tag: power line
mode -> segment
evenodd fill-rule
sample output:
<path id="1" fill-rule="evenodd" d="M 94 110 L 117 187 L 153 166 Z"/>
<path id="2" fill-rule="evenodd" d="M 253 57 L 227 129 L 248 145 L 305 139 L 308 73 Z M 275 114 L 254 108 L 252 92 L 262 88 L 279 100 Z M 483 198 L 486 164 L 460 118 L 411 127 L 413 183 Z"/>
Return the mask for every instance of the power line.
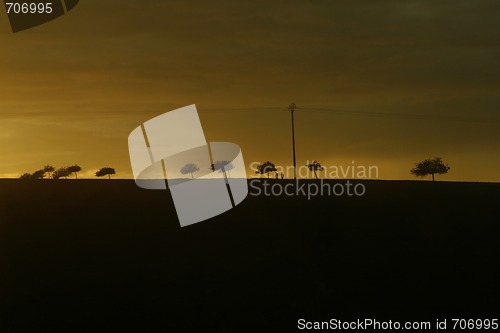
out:
<path id="1" fill-rule="evenodd" d="M 123 116 L 135 116 L 147 113 L 147 114 L 154 113 L 160 114 L 161 111 L 149 109 L 145 110 L 130 111 L 116 110 L 118 109 L 111 110 L 101 109 L 87 110 L 76 112 L 60 110 L 40 111 L 3 111 L 5 112 L 0 111 L 0 117 L 5 116 L 7 117 L 12 116 L 47 116 L 54 115 L 61 116 L 59 115 L 76 116 L 85 116 L 89 114 L 115 114 Z M 282 107 L 255 107 L 253 108 L 198 108 L 199 113 L 204 114 L 204 113 L 233 112 L 273 112 L 280 111 L 287 112 L 288 110 Z"/>
<path id="2" fill-rule="evenodd" d="M 291 112 L 291 117 L 292 135 L 292 139 L 293 157 L 294 175 L 294 179 L 297 179 L 297 174 L 296 169 L 297 171 L 296 162 L 296 155 L 295 140 L 295 136 L 294 117 L 294 112 L 296 108 L 296 107 L 295 103 L 291 103 L 289 107 L 289 111 Z"/>
<path id="3" fill-rule="evenodd" d="M 381 118 L 404 119 L 427 120 L 455 121 L 475 123 L 500 123 L 500 119 L 494 118 L 476 118 L 464 116 L 427 114 L 403 113 L 390 112 L 372 111 L 350 110 L 331 108 L 301 107 L 297 107 L 293 110 L 296 112 L 315 113 L 325 115 L 334 116 L 339 115 L 354 116 L 377 117 Z M 261 112 L 290 112 L 290 110 L 282 107 L 256 107 L 252 108 L 217 108 L 200 110 L 201 114 L 205 111 L 214 112 L 227 112 L 238 111 Z"/>
<path id="4" fill-rule="evenodd" d="M 454 121 L 470 123 L 492 123 L 496 124 L 500 123 L 500 119 L 496 118 L 489 118 L 465 116 L 430 114 L 423 114 L 396 112 L 373 111 L 351 110 L 332 108 L 302 107 L 296 107 L 294 111 L 300 113 L 314 114 L 330 116 L 354 116 L 384 118 L 399 119 L 428 120 L 441 121 Z M 82 112 L 60 111 L 36 111 L 0 112 L 0 117 L 40 116 L 50 116 L 50 115 L 79 117 L 91 114 L 106 115 L 111 114 L 119 116 L 136 116 L 140 114 L 145 114 L 158 113 L 151 109 L 140 111 L 131 111 L 125 112 L 121 110 L 101 110 L 86 110 Z M 199 114 L 236 113 L 264 113 L 291 112 L 286 107 L 272 106 L 260 106 L 256 107 L 236 108 L 198 108 Z"/>
<path id="5" fill-rule="evenodd" d="M 500 119 L 494 118 L 475 118 L 462 116 L 446 115 L 436 115 L 408 113 L 383 112 L 371 111 L 350 110 L 322 108 L 313 108 L 304 107 L 296 109 L 309 113 L 316 113 L 326 115 L 341 115 L 356 116 L 379 117 L 398 119 L 432 120 L 453 121 L 476 123 L 500 123 Z"/>

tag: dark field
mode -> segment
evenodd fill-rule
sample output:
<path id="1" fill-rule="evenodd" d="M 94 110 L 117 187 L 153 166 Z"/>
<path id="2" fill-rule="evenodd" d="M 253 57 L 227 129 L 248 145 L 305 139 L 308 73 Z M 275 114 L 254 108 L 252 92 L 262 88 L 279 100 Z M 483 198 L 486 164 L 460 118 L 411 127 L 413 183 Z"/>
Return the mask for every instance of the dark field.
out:
<path id="1" fill-rule="evenodd" d="M 303 197 L 249 197 L 233 210 L 207 221 L 183 228 L 179 226 L 169 192 L 141 190 L 131 180 L 46 180 L 38 181 L 0 180 L 0 249 L 1 253 L 0 298 L 5 309 L 0 314 L 0 332 L 180 332 L 192 330 L 223 332 L 284 332 L 297 331 L 297 319 L 315 320 L 372 318 L 380 320 L 429 320 L 459 318 L 498 318 L 500 311 L 500 184 L 411 181 L 366 181 L 367 194 L 363 197 L 315 197 L 309 201 Z"/>

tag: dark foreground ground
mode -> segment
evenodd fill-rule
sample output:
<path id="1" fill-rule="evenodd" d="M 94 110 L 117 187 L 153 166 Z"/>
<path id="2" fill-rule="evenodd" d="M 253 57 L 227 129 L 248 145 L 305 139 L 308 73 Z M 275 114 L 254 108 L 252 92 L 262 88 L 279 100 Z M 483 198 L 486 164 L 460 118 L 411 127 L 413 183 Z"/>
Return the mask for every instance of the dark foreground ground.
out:
<path id="1" fill-rule="evenodd" d="M 138 189 L 132 181 L 113 180 L 109 181 L 73 180 L 24 182 L 16 180 L 0 180 L 0 298 L 4 309 L 0 313 L 0 332 L 182 332 L 197 329 L 201 332 L 286 332 L 297 331 L 297 319 L 328 321 L 333 318 L 348 320 L 371 318 L 379 320 L 431 320 L 450 318 L 498 318 L 500 311 L 500 213 L 498 206 L 500 184 L 385 181 L 365 181 L 367 192 L 364 197 L 316 197 L 308 201 L 305 197 L 249 197 L 238 207 L 216 218 L 180 229 L 169 192 Z"/>

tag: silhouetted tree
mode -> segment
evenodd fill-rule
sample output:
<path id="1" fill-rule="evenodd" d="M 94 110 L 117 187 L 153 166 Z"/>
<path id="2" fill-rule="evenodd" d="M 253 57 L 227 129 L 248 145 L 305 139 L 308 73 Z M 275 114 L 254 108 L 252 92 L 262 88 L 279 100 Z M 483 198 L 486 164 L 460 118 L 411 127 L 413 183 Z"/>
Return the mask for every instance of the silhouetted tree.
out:
<path id="1" fill-rule="evenodd" d="M 48 178 L 52 178 L 52 174 L 55 170 L 55 168 L 54 167 L 50 165 L 45 165 L 47 166 L 44 166 L 43 170 L 48 176 Z"/>
<path id="2" fill-rule="evenodd" d="M 45 172 L 44 170 L 38 170 L 33 173 L 34 174 L 29 173 L 25 173 L 19 177 L 20 179 L 27 180 L 41 179 L 44 178 Z"/>
<path id="3" fill-rule="evenodd" d="M 257 170 L 255 173 L 263 175 L 263 174 L 267 174 L 268 179 L 269 177 L 269 173 L 272 172 L 276 172 L 277 170 L 274 163 L 268 161 L 266 162 L 261 164 L 257 166 Z"/>
<path id="4" fill-rule="evenodd" d="M 199 169 L 197 165 L 193 163 L 189 163 L 180 169 L 181 174 L 191 174 L 193 180 L 194 177 L 193 174 L 194 173 L 200 170 Z"/>
<path id="5" fill-rule="evenodd" d="M 219 170 L 223 173 L 225 177 L 230 177 L 230 175 L 229 171 L 233 169 L 234 168 L 231 162 L 226 160 L 222 160 L 224 161 L 217 161 L 213 164 L 212 169 L 214 171 Z"/>
<path id="6" fill-rule="evenodd" d="M 63 167 L 56 170 L 52 173 L 52 178 L 55 179 L 66 178 L 71 174 L 68 170 L 67 168 Z"/>
<path id="7" fill-rule="evenodd" d="M 103 167 L 105 168 L 102 168 L 95 173 L 96 177 L 102 177 L 107 175 L 109 180 L 111 177 L 111 175 L 113 175 L 116 173 L 114 168 L 107 167 Z"/>
<path id="8" fill-rule="evenodd" d="M 45 171 L 43 170 L 38 170 L 36 171 L 31 175 L 33 179 L 43 179 L 45 175 Z"/>
<path id="9" fill-rule="evenodd" d="M 433 159 L 427 159 L 415 164 L 415 168 L 411 169 L 410 173 L 418 177 L 423 177 L 427 175 L 432 175 L 432 180 L 435 181 L 435 174 L 445 174 L 451 169 L 448 165 L 444 163 L 440 157 L 436 157 Z"/>
<path id="10" fill-rule="evenodd" d="M 316 179 L 318 179 L 317 172 L 317 171 L 321 171 L 325 169 L 324 168 L 318 161 L 313 161 L 312 163 L 308 164 L 307 165 L 308 169 L 314 173 Z"/>
<path id="11" fill-rule="evenodd" d="M 68 167 L 67 168 L 67 169 L 70 174 L 74 173 L 75 174 L 75 178 L 78 179 L 77 177 L 77 173 L 81 171 L 82 170 L 80 166 L 76 165 Z"/>

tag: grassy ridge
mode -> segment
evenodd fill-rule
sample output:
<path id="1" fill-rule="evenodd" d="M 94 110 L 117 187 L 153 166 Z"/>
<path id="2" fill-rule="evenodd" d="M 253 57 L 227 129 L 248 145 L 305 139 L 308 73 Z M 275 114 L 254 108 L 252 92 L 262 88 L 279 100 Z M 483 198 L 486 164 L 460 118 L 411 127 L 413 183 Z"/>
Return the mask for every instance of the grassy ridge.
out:
<path id="1" fill-rule="evenodd" d="M 498 314 L 500 295 L 498 261 L 500 254 L 500 221 L 497 206 L 500 184 L 399 181 L 365 181 L 366 195 L 362 197 L 278 197 L 250 196 L 236 208 L 218 217 L 186 228 L 179 228 L 171 197 L 167 191 L 139 190 L 131 180 L 71 180 L 23 182 L 16 180 L 0 180 L 0 246 L 3 265 L 1 297 L 8 310 L 1 313 L 0 332 L 83 332 L 107 330 L 178 331 L 203 327 L 208 331 L 229 332 L 276 327 L 275 331 L 295 331 L 299 317 L 309 320 L 350 319 L 359 318 L 433 320 L 440 318 L 485 318 Z"/>

